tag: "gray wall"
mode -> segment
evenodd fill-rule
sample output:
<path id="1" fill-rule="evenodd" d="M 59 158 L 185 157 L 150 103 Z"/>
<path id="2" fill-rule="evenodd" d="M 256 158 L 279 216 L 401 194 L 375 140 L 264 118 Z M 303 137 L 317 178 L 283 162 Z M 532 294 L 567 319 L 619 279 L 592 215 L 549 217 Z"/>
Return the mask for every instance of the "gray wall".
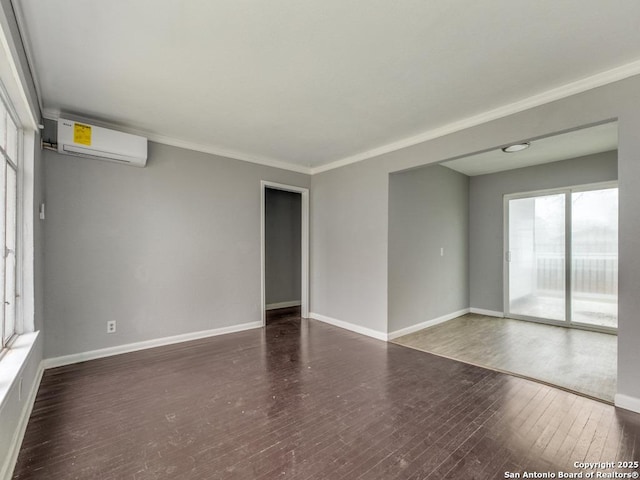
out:
<path id="1" fill-rule="evenodd" d="M 45 357 L 53 357 L 181 334 L 261 321 L 260 262 L 260 180 L 309 187 L 309 176 L 150 142 L 148 167 L 141 168 L 45 152 L 47 204 L 48 210 L 45 225 L 45 298 L 46 324 Z M 108 320 L 117 320 L 117 333 L 107 335 L 106 326 Z"/>
<path id="2" fill-rule="evenodd" d="M 310 229 L 311 241 L 310 264 L 310 290 L 311 312 L 350 323 L 383 333 L 387 332 L 387 230 L 388 194 L 388 171 L 380 170 L 376 161 L 358 163 L 312 176 L 310 196 Z"/>
<path id="3" fill-rule="evenodd" d="M 301 300 L 301 194 L 293 192 L 267 188 L 265 194 L 265 293 L 267 305 Z"/>
<path id="4" fill-rule="evenodd" d="M 391 332 L 452 313 L 469 307 L 468 258 L 469 199 L 469 177 L 439 165 L 430 166 L 390 175 L 389 180 L 389 263 L 388 330 Z M 440 248 L 444 248 L 444 256 L 441 256 Z"/>
<path id="5" fill-rule="evenodd" d="M 503 222 L 503 196 L 507 194 L 617 180 L 617 151 L 612 151 L 563 161 L 492 174 L 471 177 L 470 184 L 470 303 L 470 307 L 503 312 L 503 252 L 504 229 Z"/>
<path id="6" fill-rule="evenodd" d="M 637 380 L 637 367 L 640 363 L 640 320 L 636 314 L 640 309 L 640 233 L 640 215 L 636 214 L 640 201 L 640 122 L 640 75 L 527 110 L 365 161 L 314 175 L 311 181 L 311 311 L 362 327 L 385 332 L 387 327 L 388 173 L 440 161 L 615 118 L 619 121 L 618 165 L 620 196 L 620 259 L 618 392 L 633 397 L 640 398 L 640 384 Z"/>

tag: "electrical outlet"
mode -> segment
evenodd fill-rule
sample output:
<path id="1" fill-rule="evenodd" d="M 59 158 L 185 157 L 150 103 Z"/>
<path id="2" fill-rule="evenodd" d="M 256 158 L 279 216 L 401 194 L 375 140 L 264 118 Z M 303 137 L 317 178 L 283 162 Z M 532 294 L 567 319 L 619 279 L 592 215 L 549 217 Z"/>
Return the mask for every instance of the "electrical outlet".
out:
<path id="1" fill-rule="evenodd" d="M 107 333 L 115 333 L 116 331 L 116 321 L 114 320 L 112 321 L 108 321 L 107 324 Z"/>

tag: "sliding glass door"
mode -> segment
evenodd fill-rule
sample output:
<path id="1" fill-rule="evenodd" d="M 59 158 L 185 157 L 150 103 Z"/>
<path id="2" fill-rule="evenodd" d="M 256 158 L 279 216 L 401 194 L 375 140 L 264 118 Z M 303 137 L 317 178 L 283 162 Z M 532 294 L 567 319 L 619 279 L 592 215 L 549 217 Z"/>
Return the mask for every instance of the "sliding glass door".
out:
<path id="1" fill-rule="evenodd" d="M 607 188 L 571 189 L 505 196 L 505 270 L 506 278 L 505 313 L 511 317 L 559 324 L 583 326 L 605 330 L 617 328 L 617 211 L 618 207 L 616 186 Z"/>
<path id="2" fill-rule="evenodd" d="M 586 191 L 572 191 L 572 212 L 571 243 L 572 261 L 571 304 L 572 322 L 599 327 L 617 328 L 618 266 L 618 188 L 610 188 Z"/>
<path id="3" fill-rule="evenodd" d="M 509 201 L 509 249 L 507 255 L 509 266 L 509 313 L 527 317 L 544 318 L 562 321 L 566 319 L 565 201 L 565 194 L 557 194 L 514 199 Z"/>

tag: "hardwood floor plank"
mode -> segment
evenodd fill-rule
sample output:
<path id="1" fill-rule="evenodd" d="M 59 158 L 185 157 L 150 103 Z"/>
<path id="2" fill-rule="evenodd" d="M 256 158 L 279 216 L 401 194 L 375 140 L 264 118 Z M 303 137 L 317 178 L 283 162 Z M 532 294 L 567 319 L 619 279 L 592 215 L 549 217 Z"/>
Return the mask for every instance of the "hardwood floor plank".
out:
<path id="1" fill-rule="evenodd" d="M 640 416 L 534 382 L 368 338 L 329 325 L 299 318 L 292 312 L 272 316 L 266 328 L 125 354 L 46 371 L 31 415 L 13 479 L 57 479 L 142 480 L 152 479 L 229 480 L 288 478 L 298 480 L 466 478 L 486 479 L 503 478 L 504 472 L 540 468 L 570 471 L 575 460 L 598 461 L 608 455 L 626 460 L 638 459 L 637 444 L 640 433 Z"/>
<path id="2" fill-rule="evenodd" d="M 448 454 L 446 447 L 446 438 L 458 428 L 465 425 L 469 412 L 474 408 L 484 409 L 482 405 L 478 406 L 474 404 L 469 405 L 467 396 L 457 395 L 454 400 L 445 402 L 441 408 L 434 411 L 434 414 L 421 423 L 414 423 L 420 428 L 408 441 L 401 445 L 403 454 L 399 456 L 387 456 L 383 461 L 378 463 L 374 471 L 370 472 L 372 478 L 383 478 L 390 477 L 396 469 L 401 469 L 407 475 L 419 468 L 424 468 L 426 462 L 436 462 L 439 454 L 444 455 Z M 483 389 L 488 381 L 486 376 L 484 380 L 477 383 L 477 387 Z M 431 430 L 425 427 L 434 422 L 438 423 L 437 427 Z M 494 399 L 485 399 L 489 402 Z M 456 439 L 451 439 L 455 443 Z"/>

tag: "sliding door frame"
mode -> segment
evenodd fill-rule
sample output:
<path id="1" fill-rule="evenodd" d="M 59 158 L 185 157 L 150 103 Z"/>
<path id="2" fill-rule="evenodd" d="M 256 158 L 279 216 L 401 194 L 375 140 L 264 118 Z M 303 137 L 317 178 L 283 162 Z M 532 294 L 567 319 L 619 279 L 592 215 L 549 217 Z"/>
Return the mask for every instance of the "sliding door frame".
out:
<path id="1" fill-rule="evenodd" d="M 595 183 L 570 186 L 565 187 L 507 194 L 503 198 L 503 294 L 504 316 L 509 318 L 559 326 L 613 334 L 617 334 L 617 328 L 590 325 L 572 321 L 572 235 L 572 193 L 614 188 L 618 188 L 618 181 L 608 181 Z M 510 264 L 509 257 L 510 253 L 509 236 L 509 204 L 511 200 L 559 194 L 565 194 L 565 320 L 556 320 L 510 313 L 510 297 L 509 284 Z"/>

